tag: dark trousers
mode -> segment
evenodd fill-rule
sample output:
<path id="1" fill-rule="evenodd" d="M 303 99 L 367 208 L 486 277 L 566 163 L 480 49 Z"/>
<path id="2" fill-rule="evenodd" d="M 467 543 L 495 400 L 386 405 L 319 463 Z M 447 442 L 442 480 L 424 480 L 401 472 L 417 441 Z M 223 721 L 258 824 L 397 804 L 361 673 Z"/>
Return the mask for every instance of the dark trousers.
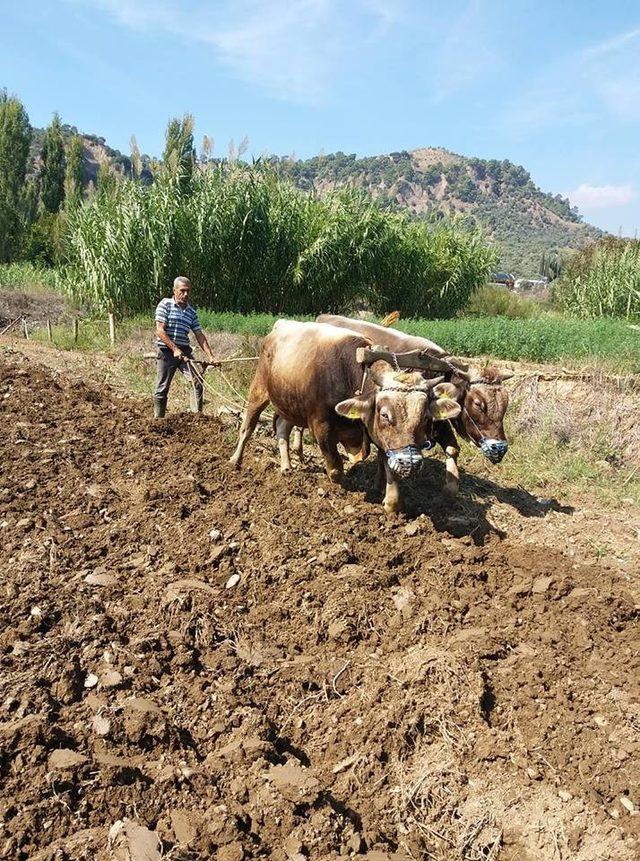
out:
<path id="1" fill-rule="evenodd" d="M 187 363 L 175 358 L 170 350 L 166 348 L 159 348 L 157 356 L 157 373 L 154 400 L 156 404 L 163 408 L 166 406 L 169 389 L 176 372 L 180 371 L 192 386 L 191 407 L 192 411 L 197 412 L 202 411 L 203 397 L 203 387 L 201 382 L 193 375 Z M 192 358 L 193 352 L 191 347 L 179 346 L 186 357 Z"/>

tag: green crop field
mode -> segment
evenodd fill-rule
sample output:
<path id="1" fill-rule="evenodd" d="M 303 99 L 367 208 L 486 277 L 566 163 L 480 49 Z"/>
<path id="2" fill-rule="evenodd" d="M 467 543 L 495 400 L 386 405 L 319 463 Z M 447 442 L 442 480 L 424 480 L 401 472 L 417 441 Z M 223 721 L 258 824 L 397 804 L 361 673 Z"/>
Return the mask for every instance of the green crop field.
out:
<path id="1" fill-rule="evenodd" d="M 469 356 L 480 355 L 509 360 L 525 360 L 543 362 L 555 362 L 570 359 L 588 361 L 603 360 L 609 367 L 631 373 L 640 373 L 640 332 L 624 321 L 610 318 L 588 321 L 549 315 L 536 319 L 512 319 L 504 317 L 465 317 L 448 320 L 430 320 L 416 319 L 400 320 L 396 328 L 413 335 L 422 336 L 434 341 L 452 353 Z M 266 314 L 244 315 L 201 310 L 200 315 L 203 326 L 209 331 L 258 336 L 266 335 L 278 317 Z M 148 318 L 137 317 L 138 324 Z"/>

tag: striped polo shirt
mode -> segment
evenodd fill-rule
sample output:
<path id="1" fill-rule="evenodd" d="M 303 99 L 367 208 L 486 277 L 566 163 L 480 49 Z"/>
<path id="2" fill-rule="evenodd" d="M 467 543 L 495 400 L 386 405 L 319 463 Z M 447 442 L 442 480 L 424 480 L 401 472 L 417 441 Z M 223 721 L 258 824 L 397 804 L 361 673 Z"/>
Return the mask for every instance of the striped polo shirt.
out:
<path id="1" fill-rule="evenodd" d="M 202 330 L 195 310 L 190 304 L 184 309 L 171 297 L 161 300 L 157 306 L 155 314 L 155 321 L 164 323 L 166 332 L 171 340 L 178 346 L 189 346 L 189 331 L 197 332 Z M 164 343 L 158 338 L 156 345 L 167 348 Z"/>

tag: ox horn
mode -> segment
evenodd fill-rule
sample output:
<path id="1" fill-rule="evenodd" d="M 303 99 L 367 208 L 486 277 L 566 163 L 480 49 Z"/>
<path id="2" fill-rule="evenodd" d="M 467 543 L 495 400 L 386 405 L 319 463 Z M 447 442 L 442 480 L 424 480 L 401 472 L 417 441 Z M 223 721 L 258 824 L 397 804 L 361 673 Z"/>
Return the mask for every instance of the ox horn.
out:
<path id="1" fill-rule="evenodd" d="M 455 356 L 450 355 L 446 355 L 444 358 L 447 363 L 452 366 L 456 368 L 460 372 L 469 370 L 469 365 L 470 364 Z"/>
<path id="2" fill-rule="evenodd" d="M 444 381 L 444 376 L 439 376 L 437 377 L 428 379 L 424 379 L 424 380 L 421 386 L 425 391 L 429 391 Z"/>
<path id="3" fill-rule="evenodd" d="M 459 367 L 455 367 L 455 375 L 466 382 L 471 382 L 472 376 L 468 371 L 460 369 Z"/>

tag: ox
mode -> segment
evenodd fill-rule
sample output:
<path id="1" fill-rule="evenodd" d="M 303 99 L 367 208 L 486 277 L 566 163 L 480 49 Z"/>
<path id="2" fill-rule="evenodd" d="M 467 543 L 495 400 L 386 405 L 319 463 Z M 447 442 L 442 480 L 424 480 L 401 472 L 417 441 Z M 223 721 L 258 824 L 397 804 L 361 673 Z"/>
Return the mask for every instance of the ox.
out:
<path id="1" fill-rule="evenodd" d="M 349 439 L 353 446 L 362 447 L 364 433 L 378 447 L 379 475 L 386 478 L 384 508 L 389 514 L 398 511 L 400 506 L 399 479 L 408 477 L 422 465 L 422 448 L 429 440 L 434 419 L 454 418 L 461 409 L 453 397 L 456 393 L 453 386 L 439 379 L 427 380 L 419 373 L 397 373 L 385 362 L 377 362 L 369 369 L 363 391 L 355 395 L 362 383 L 363 369 L 356 359 L 356 348 L 371 346 L 370 341 L 358 333 L 325 324 L 279 320 L 263 342 L 257 368 L 249 390 L 248 403 L 242 422 L 237 447 L 229 462 L 239 468 L 246 444 L 256 426 L 260 414 L 270 402 L 281 420 L 290 426 L 309 427 L 319 445 L 330 480 L 339 482 L 344 468 L 336 446 L 340 439 Z"/>
<path id="2" fill-rule="evenodd" d="M 454 420 L 437 422 L 434 426 L 434 439 L 444 450 L 446 457 L 446 477 L 445 490 L 453 495 L 457 492 L 459 484 L 457 461 L 459 454 L 459 445 L 454 431 L 480 449 L 493 464 L 499 463 L 506 454 L 508 447 L 503 421 L 508 404 L 508 393 L 501 383 L 513 375 L 490 365 L 480 370 L 472 369 L 468 376 L 453 368 L 445 378 L 456 386 L 461 412 Z M 411 336 L 370 322 L 334 315 L 320 315 L 316 321 L 357 332 L 377 344 L 383 345 L 394 352 L 403 352 L 428 349 L 433 355 L 444 357 L 446 353 L 436 343 L 424 338 Z"/>

